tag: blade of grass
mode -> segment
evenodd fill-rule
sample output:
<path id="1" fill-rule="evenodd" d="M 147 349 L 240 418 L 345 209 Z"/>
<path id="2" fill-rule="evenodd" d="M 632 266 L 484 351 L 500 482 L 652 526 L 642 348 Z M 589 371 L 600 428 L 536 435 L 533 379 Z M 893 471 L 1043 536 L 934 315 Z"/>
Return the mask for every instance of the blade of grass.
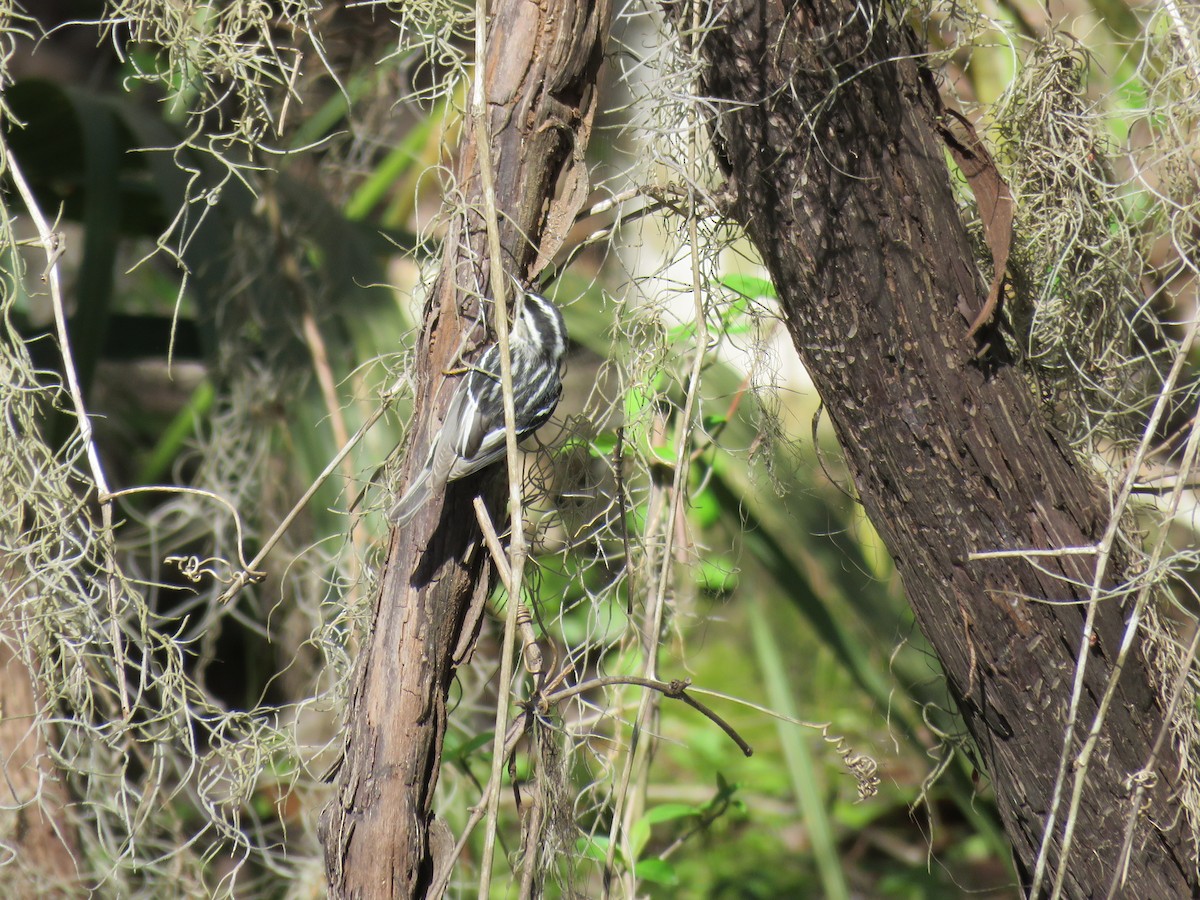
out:
<path id="1" fill-rule="evenodd" d="M 913 670 L 897 656 L 886 675 L 873 661 L 868 648 L 842 621 L 841 608 L 851 606 L 879 641 L 894 642 L 901 632 L 881 597 L 871 592 L 883 589 L 861 574 L 867 571 L 862 560 L 854 561 L 854 545 L 848 541 L 837 541 L 841 548 L 821 551 L 821 542 L 790 540 L 797 526 L 770 514 L 774 506 L 752 492 L 740 490 L 726 466 L 714 465 L 714 476 L 710 482 L 724 509 L 741 510 L 745 548 L 768 572 L 790 604 L 806 619 L 816 634 L 916 754 L 927 754 L 929 737 L 920 711 L 945 701 L 937 696 L 939 681 L 933 680 L 928 691 L 918 687 L 930 677 Z M 1010 845 L 994 816 L 979 805 L 970 762 L 961 754 L 955 754 L 955 763 L 946 769 L 940 783 L 963 814 L 986 839 L 999 859 L 1010 857 Z M 819 588 L 808 573 L 819 569 L 825 573 Z M 793 556 L 810 556 L 808 563 L 798 562 Z M 801 530 L 810 536 L 815 531 L 802 525 Z M 832 538 L 834 529 L 826 531 L 826 539 Z"/>
<path id="2" fill-rule="evenodd" d="M 351 220 L 364 219 L 384 198 L 396 182 L 415 164 L 422 161 L 421 149 L 426 146 L 435 129 L 441 127 L 450 100 L 439 101 L 427 117 L 422 118 L 397 146 L 392 149 L 371 174 L 357 189 L 346 204 L 345 217 Z"/>
<path id="3" fill-rule="evenodd" d="M 198 423 L 211 409 L 215 395 L 212 383 L 206 380 L 198 385 L 185 405 L 163 431 L 151 452 L 143 463 L 134 482 L 138 484 L 156 484 L 160 481 L 182 449 L 186 440 L 196 433 Z"/>
<path id="4" fill-rule="evenodd" d="M 792 724 L 779 722 L 778 729 L 790 780 L 803 817 L 808 828 L 814 858 L 823 887 L 823 896 L 831 900 L 848 900 L 849 892 L 838 853 L 833 828 L 822 801 L 818 774 L 815 770 L 813 758 L 803 735 Z M 765 614 L 762 599 L 756 599 L 751 605 L 749 614 L 754 646 L 770 704 L 776 711 L 791 718 L 801 718 L 791 688 L 781 652 Z"/>

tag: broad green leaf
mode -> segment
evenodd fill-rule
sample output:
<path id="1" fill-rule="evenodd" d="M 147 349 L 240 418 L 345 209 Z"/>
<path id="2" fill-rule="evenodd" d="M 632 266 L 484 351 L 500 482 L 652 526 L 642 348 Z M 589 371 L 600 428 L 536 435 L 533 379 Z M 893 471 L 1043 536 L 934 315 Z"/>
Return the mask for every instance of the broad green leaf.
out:
<path id="1" fill-rule="evenodd" d="M 638 860 L 634 868 L 634 874 L 638 879 L 666 886 L 674 886 L 679 884 L 679 878 L 674 866 L 667 861 L 655 858 Z"/>
<path id="2" fill-rule="evenodd" d="M 603 863 L 607 856 L 607 852 L 610 842 L 607 836 L 583 836 L 576 839 L 576 851 L 586 857 Z M 620 851 L 618 847 L 616 855 L 620 856 Z"/>
<path id="3" fill-rule="evenodd" d="M 771 281 L 760 277 L 731 273 L 722 277 L 719 282 L 722 286 L 743 296 L 751 299 L 766 298 L 774 299 L 778 296 Z"/>
<path id="4" fill-rule="evenodd" d="M 642 818 L 651 825 L 699 815 L 699 811 L 696 807 L 679 803 L 666 803 L 650 808 Z"/>

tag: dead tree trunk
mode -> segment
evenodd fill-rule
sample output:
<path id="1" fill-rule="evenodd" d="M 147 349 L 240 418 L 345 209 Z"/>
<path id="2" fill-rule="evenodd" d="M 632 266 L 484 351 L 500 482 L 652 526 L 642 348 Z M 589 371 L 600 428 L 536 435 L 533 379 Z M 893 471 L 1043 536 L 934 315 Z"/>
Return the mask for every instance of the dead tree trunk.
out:
<path id="1" fill-rule="evenodd" d="M 845 0 L 724 0 L 711 6 L 707 32 L 692 35 L 707 65 L 702 88 L 716 109 L 714 143 L 734 194 L 733 208 L 770 268 L 794 342 L 830 413 L 865 508 L 895 559 L 919 623 L 938 653 L 954 696 L 983 757 L 1022 876 L 1027 879 L 1037 856 L 1055 779 L 1085 608 L 1056 602 L 1086 600 L 1092 557 L 1042 559 L 1040 568 L 1016 558 L 970 561 L 972 551 L 1085 546 L 1096 542 L 1108 519 L 1108 501 L 1046 421 L 1021 373 L 994 357 L 979 361 L 968 322 L 986 295 L 954 202 L 936 126 L 941 109 L 931 78 L 915 63 L 911 41 L 889 11 Z M 1145 768 L 1164 711 L 1141 652 L 1125 672 L 1085 789 L 1065 884 L 1070 897 L 1105 897 L 1119 860 L 1131 799 L 1127 780 Z M 1150 769 L 1158 784 L 1140 817 L 1124 896 L 1185 897 L 1196 892 L 1196 866 L 1178 816 L 1176 752 L 1168 747 Z M 1090 724 L 1123 629 L 1123 609 L 1109 600 L 1102 609 L 1079 722 Z M 677 22 L 692 21 L 692 3 L 677 3 Z"/>
<path id="2" fill-rule="evenodd" d="M 351 692 L 345 749 L 334 798 L 322 817 L 321 831 L 332 897 L 419 897 L 427 894 L 438 860 L 431 850 L 432 805 L 446 723 L 445 699 L 456 668 L 471 651 L 491 576 L 470 501 L 485 484 L 469 478 L 430 502 L 405 529 L 393 530 L 369 633 L 365 638 Z M 489 12 L 486 61 L 487 125 L 505 272 L 531 277 L 552 257 L 589 190 L 583 159 L 596 106 L 596 81 L 609 24 L 610 2 L 497 0 Z M 457 366 L 465 335 L 468 351 L 485 338 L 481 331 L 467 336 L 478 317 L 480 298 L 489 296 L 487 240 L 474 129 L 467 129 L 458 165 L 456 198 L 461 204 L 446 235 L 442 269 L 431 295 L 418 355 L 418 389 L 414 408 L 415 438 L 409 449 L 406 476 L 423 460 L 433 430 L 443 417 L 454 385 L 441 374 Z"/>

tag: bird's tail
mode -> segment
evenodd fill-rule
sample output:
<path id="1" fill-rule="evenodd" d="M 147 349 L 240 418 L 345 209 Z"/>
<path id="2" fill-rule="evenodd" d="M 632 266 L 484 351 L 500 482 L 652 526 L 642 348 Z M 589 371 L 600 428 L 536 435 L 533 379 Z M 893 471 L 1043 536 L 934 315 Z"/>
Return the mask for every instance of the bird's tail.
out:
<path id="1" fill-rule="evenodd" d="M 431 469 L 426 465 L 388 514 L 388 518 L 397 525 L 403 526 L 409 522 L 429 499 L 431 492 Z"/>

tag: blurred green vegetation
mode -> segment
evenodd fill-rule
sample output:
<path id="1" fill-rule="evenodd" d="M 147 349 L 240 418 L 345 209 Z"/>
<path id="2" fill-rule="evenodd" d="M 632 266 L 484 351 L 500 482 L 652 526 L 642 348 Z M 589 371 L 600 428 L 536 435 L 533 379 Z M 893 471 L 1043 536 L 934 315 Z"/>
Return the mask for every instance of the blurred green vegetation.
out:
<path id="1" fill-rule="evenodd" d="M 684 678 L 755 750 L 749 760 L 713 723 L 685 705 L 662 699 L 633 829 L 614 856 L 621 876 L 654 898 L 1017 896 L 993 801 L 882 545 L 863 516 L 814 392 L 778 358 L 790 354 L 774 321 L 773 292 L 744 246 L 715 238 L 698 251 L 719 270 L 705 285 L 705 328 L 668 302 L 667 250 L 680 222 L 659 212 L 580 255 L 552 288 L 574 338 L 567 395 L 539 464 L 550 467 L 527 598 L 536 609 L 541 640 L 574 678 L 639 672 L 645 656 L 641 610 L 662 538 L 660 505 L 680 446 L 693 458 L 669 591 L 671 615 L 658 647 L 661 678 Z M 115 490 L 151 484 L 207 487 L 228 495 L 246 519 L 251 553 L 404 373 L 419 319 L 419 280 L 437 251 L 438 222 L 464 99 L 462 73 L 423 46 L 396 53 L 379 22 L 342 8 L 329 13 L 322 64 L 297 70 L 298 98 L 270 85 L 269 104 L 290 103 L 287 123 L 248 142 L 208 140 L 239 112 L 228 98 L 196 114 L 209 87 L 186 80 L 152 41 L 127 45 L 123 58 L 80 23 L 17 46 L 4 139 L 68 240 L 67 271 L 74 358 Z M 159 569 L 166 553 L 233 554 L 200 512 L 182 526 L 165 524 L 163 494 L 142 494 L 124 503 L 123 560 L 154 584 L 152 609 L 164 629 L 188 636 L 191 672 L 220 706 L 283 718 L 314 697 L 337 696 L 333 643 L 349 657 L 380 549 L 390 470 L 377 474 L 403 440 L 407 403 L 401 398 L 306 508 L 260 585 L 227 609 L 214 605 L 217 590 Z M 1087 87 L 1100 135 L 1114 147 L 1154 123 L 1147 98 L 1164 34 L 1147 28 L 1144 10 L 1112 0 L 1063 8 L 1048 25 L 1041 5 L 1023 0 L 952 14 L 925 11 L 921 29 L 942 49 L 950 88 L 970 103 L 993 104 L 1012 86 L 1033 44 L 1065 20 L 1085 21 Z M 554 713 L 553 728 L 570 733 L 564 802 L 571 820 L 547 893 L 598 895 L 613 813 L 611 796 L 640 689 L 625 687 Z M 273 751 L 241 816 L 280 825 L 245 831 L 249 844 L 271 837 L 234 878 L 237 896 L 283 896 L 298 873 L 320 884 L 313 824 L 326 797 L 319 765 L 339 739 L 334 718 Z M 457 835 L 489 772 L 489 668 L 500 620 L 488 620 L 473 670 L 462 674 L 445 752 L 441 812 Z M 44 301 L 32 279 L 11 298 L 7 320 L 48 380 L 60 369 Z M 861 800 L 839 748 L 878 762 L 879 793 Z M 679 421 L 694 354 L 705 355 L 696 416 Z M 45 422 L 45 439 L 58 447 L 71 441 L 73 422 L 61 414 Z M 520 830 L 507 784 L 502 839 L 514 857 Z M 1123 194 L 1132 221 L 1151 221 L 1143 192 Z M 234 431 L 256 455 L 222 457 L 223 440 Z M 86 62 L 43 74 L 76 49 L 81 29 Z M 518 781 L 532 776 L 531 748 L 523 745 L 513 769 Z M 175 811 L 184 829 L 204 819 L 181 798 Z M 481 846 L 476 834 L 464 853 L 462 887 Z M 602 140 L 607 172 L 627 149 Z M 320 599 L 308 619 L 291 611 L 301 596 Z M 495 896 L 505 896 L 513 874 L 498 865 Z M 615 176 L 602 186 L 613 194 L 629 186 Z M 347 512 L 361 491 L 366 518 Z M 428 19 L 428 44 L 446 39 Z M 65 25 L 48 10 L 40 29 Z"/>

